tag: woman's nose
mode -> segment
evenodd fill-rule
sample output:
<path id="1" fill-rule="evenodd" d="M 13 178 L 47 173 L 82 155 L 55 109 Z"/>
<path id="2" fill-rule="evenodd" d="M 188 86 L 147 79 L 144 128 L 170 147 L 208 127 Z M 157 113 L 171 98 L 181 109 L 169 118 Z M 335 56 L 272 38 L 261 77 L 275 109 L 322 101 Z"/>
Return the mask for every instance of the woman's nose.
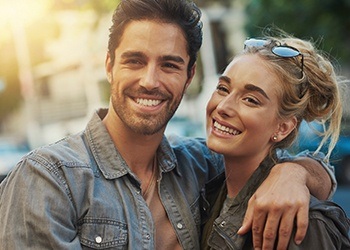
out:
<path id="1" fill-rule="evenodd" d="M 220 101 L 216 108 L 219 114 L 223 116 L 230 116 L 230 117 L 235 115 L 236 113 L 236 107 L 237 103 L 235 102 L 234 97 L 233 95 L 228 95 Z"/>

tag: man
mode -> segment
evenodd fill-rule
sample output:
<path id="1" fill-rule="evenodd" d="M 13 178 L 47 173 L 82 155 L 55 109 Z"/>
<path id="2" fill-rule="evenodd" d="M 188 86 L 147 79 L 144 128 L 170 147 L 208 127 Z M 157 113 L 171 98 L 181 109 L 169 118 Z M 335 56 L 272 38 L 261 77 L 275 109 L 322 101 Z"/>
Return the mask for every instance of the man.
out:
<path id="1" fill-rule="evenodd" d="M 94 115 L 82 133 L 66 138 L 52 145 L 35 150 L 25 157 L 1 184 L 0 195 L 0 241 L 3 249 L 82 249 L 90 248 L 139 249 L 199 249 L 200 214 L 198 201 L 201 189 L 206 182 L 223 171 L 222 157 L 208 150 L 203 140 L 177 138 L 167 139 L 163 134 L 167 123 L 173 115 L 194 75 L 196 56 L 202 41 L 200 12 L 194 4 L 183 0 L 127 0 L 121 2 L 114 13 L 106 61 L 107 77 L 111 85 L 111 96 L 109 110 L 101 110 Z M 315 179 L 296 163 L 281 164 L 254 197 L 247 220 L 242 229 L 243 234 L 252 225 L 257 244 L 272 248 L 276 231 L 281 220 L 279 240 L 289 240 L 288 224 L 297 214 L 299 223 L 307 208 L 309 198 L 306 183 L 318 197 L 327 197 L 330 189 L 330 179 L 324 170 L 314 160 L 304 159 L 302 164 L 314 171 Z M 276 191 L 283 199 L 282 206 L 262 206 L 274 200 Z M 299 197 L 284 195 L 294 192 L 284 183 L 288 178 Z M 268 218 L 265 230 L 263 226 L 268 212 Z M 285 186 L 284 192 L 277 192 Z M 293 206 L 288 200 L 292 197 Z"/>

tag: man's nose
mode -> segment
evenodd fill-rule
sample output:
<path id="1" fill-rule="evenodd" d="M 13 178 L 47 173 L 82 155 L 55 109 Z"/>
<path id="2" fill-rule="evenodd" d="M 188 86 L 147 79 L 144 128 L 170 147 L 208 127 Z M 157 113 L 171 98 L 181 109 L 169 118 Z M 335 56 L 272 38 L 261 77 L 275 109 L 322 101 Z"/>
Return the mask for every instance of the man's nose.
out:
<path id="1" fill-rule="evenodd" d="M 160 84 L 159 77 L 159 73 L 157 67 L 154 65 L 147 65 L 149 66 L 145 67 L 144 73 L 141 79 L 139 84 L 143 87 L 148 90 L 151 90 L 159 87 L 159 82 Z"/>

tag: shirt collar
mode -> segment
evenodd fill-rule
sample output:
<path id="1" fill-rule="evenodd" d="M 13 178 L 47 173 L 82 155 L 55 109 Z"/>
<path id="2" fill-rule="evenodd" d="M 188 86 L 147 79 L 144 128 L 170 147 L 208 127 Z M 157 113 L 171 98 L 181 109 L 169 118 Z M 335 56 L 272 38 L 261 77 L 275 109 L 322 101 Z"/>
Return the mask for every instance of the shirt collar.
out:
<path id="1" fill-rule="evenodd" d="M 115 147 L 113 142 L 105 126 L 102 121 L 109 109 L 101 109 L 94 113 L 86 128 L 85 133 L 92 152 L 92 154 L 95 159 L 100 170 L 106 179 L 112 179 L 121 177 L 129 173 L 131 174 L 131 171 L 123 158 Z M 176 157 L 168 141 L 164 135 L 157 152 L 157 156 L 159 167 L 161 172 L 168 172 L 175 169 L 176 173 L 180 175 L 176 167 L 177 163 Z"/>

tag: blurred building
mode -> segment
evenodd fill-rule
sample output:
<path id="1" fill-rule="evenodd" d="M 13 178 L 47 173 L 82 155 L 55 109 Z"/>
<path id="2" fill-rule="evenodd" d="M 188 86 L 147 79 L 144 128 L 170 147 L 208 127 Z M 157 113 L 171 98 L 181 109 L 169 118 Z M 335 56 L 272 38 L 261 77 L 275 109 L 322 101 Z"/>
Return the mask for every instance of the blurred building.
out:
<path id="1" fill-rule="evenodd" d="M 108 101 L 103 92 L 110 87 L 105 79 L 104 61 L 107 49 L 108 28 L 110 20 L 107 18 L 98 19 L 94 12 L 65 11 L 57 13 L 55 17 L 60 25 L 60 35 L 58 39 L 47 45 L 45 49 L 51 59 L 49 62 L 37 66 L 33 69 L 34 81 L 34 95 L 31 112 L 34 117 L 37 129 L 35 138 L 30 142 L 33 147 L 55 141 L 66 135 L 82 130 L 84 125 L 91 115 L 93 110 L 101 106 L 105 106 Z"/>

